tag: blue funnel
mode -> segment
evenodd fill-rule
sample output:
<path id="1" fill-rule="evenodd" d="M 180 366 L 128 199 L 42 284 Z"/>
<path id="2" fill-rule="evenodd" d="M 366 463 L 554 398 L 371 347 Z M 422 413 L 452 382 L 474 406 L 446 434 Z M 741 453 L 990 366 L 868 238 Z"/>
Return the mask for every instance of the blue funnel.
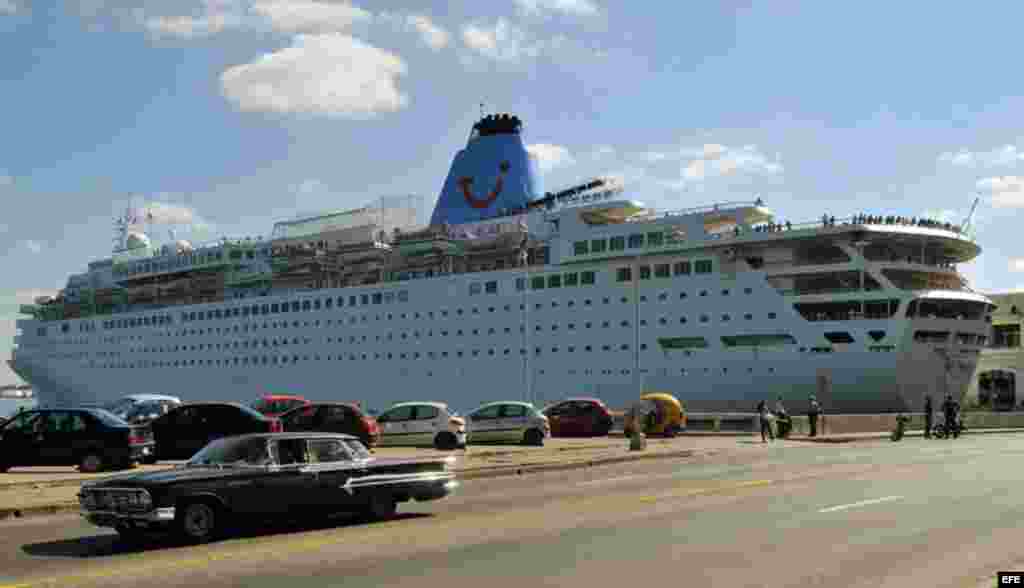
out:
<path id="1" fill-rule="evenodd" d="M 522 209 L 542 195 L 535 161 L 529 156 L 521 137 L 522 122 L 516 117 L 504 114 L 487 116 L 475 124 L 467 146 L 456 154 L 431 218 L 432 226 L 444 223 L 459 224 L 492 218 L 507 212 Z"/>

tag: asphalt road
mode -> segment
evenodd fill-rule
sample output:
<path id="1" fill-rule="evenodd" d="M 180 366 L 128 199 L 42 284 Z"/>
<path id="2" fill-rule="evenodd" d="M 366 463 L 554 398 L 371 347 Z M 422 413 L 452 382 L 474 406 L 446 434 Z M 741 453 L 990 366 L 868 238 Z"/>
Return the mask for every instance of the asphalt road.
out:
<path id="1" fill-rule="evenodd" d="M 358 524 L 345 519 L 325 520 L 315 526 L 282 525 L 199 548 L 160 544 L 126 552 L 111 533 L 88 526 L 72 515 L 0 523 L 0 586 L 132 586 L 157 582 L 160 586 L 355 587 L 408 586 L 463 586 L 486 581 L 488 588 L 533 585 L 553 586 L 680 585 L 713 586 L 932 586 L 969 587 L 1024 558 L 1023 435 L 988 435 L 949 441 L 909 439 L 897 444 L 886 442 L 832 445 L 776 443 L 757 451 L 730 452 L 685 460 L 646 462 L 499 479 L 466 481 L 457 496 L 435 503 L 404 505 L 404 516 L 386 523 Z"/>

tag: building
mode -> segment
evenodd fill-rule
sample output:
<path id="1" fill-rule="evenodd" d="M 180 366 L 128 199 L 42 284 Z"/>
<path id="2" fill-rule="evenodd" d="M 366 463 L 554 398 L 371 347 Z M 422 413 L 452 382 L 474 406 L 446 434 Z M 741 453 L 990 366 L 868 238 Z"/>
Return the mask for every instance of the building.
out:
<path id="1" fill-rule="evenodd" d="M 976 374 L 968 391 L 966 404 L 994 408 L 998 410 L 1009 410 L 1024 404 L 1024 394 L 1018 390 L 1018 384 L 1024 371 L 1024 348 L 1022 344 L 1021 334 L 1024 329 L 1024 291 L 988 295 L 998 307 L 992 314 L 992 333 L 989 347 L 982 350 Z"/>

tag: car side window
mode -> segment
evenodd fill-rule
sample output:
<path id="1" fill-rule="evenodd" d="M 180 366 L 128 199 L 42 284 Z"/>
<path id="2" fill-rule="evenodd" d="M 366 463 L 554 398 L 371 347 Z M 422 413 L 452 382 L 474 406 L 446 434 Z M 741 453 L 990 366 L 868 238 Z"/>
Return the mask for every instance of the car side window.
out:
<path id="1" fill-rule="evenodd" d="M 308 463 L 306 452 L 307 448 L 305 439 L 281 439 L 276 442 L 277 463 L 282 466 Z"/>
<path id="2" fill-rule="evenodd" d="M 86 420 L 82 414 L 78 413 L 70 413 L 65 423 L 66 432 L 71 433 L 83 433 L 89 428 Z"/>
<path id="3" fill-rule="evenodd" d="M 411 420 L 415 406 L 401 406 L 388 411 L 377 418 L 378 422 L 401 422 Z"/>
<path id="4" fill-rule="evenodd" d="M 33 430 L 35 422 L 40 417 L 40 413 L 32 412 L 25 412 L 17 415 L 5 424 L 2 430 L 5 432 L 29 432 Z"/>
<path id="5" fill-rule="evenodd" d="M 504 405 L 501 418 L 515 418 L 522 417 L 526 416 L 526 407 L 521 405 Z"/>
<path id="6" fill-rule="evenodd" d="M 330 406 L 326 408 L 326 421 L 331 423 L 344 424 L 348 422 L 353 421 L 355 416 L 352 410 L 346 407 L 340 406 Z"/>
<path id="7" fill-rule="evenodd" d="M 347 449 L 341 441 L 336 439 L 313 439 L 308 442 L 309 448 L 310 463 L 334 463 L 348 461 L 352 461 Z"/>
<path id="8" fill-rule="evenodd" d="M 431 420 L 435 418 L 439 415 L 439 411 L 437 407 L 424 405 L 416 407 L 416 413 L 415 420 Z"/>
<path id="9" fill-rule="evenodd" d="M 482 420 L 492 420 L 498 418 L 502 405 L 495 405 L 483 409 L 473 414 L 472 419 L 473 421 Z"/>
<path id="10" fill-rule="evenodd" d="M 322 411 L 322 409 L 314 406 L 306 406 L 306 407 L 293 411 L 291 417 L 290 417 L 293 423 L 300 426 L 311 427 L 317 422 L 318 411 Z"/>
<path id="11" fill-rule="evenodd" d="M 175 412 L 172 418 L 172 424 L 176 426 L 188 426 L 192 425 L 195 419 L 195 407 L 183 407 Z"/>
<path id="12" fill-rule="evenodd" d="M 556 405 L 550 408 L 548 412 L 551 416 L 568 416 L 571 412 L 571 405 L 567 403 Z"/>

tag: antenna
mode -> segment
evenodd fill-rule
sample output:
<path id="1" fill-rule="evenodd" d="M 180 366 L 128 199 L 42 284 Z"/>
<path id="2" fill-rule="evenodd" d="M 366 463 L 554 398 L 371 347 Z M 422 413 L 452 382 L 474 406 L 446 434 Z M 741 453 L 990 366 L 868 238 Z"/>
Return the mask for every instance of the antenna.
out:
<path id="1" fill-rule="evenodd" d="M 481 102 L 479 105 L 480 109 L 480 115 L 482 119 L 485 115 L 485 103 Z"/>
<path id="2" fill-rule="evenodd" d="M 976 196 L 976 198 L 973 204 L 969 214 L 964 222 L 962 226 L 961 231 L 966 234 L 971 226 L 976 209 L 978 204 L 980 200 L 980 196 Z"/>

